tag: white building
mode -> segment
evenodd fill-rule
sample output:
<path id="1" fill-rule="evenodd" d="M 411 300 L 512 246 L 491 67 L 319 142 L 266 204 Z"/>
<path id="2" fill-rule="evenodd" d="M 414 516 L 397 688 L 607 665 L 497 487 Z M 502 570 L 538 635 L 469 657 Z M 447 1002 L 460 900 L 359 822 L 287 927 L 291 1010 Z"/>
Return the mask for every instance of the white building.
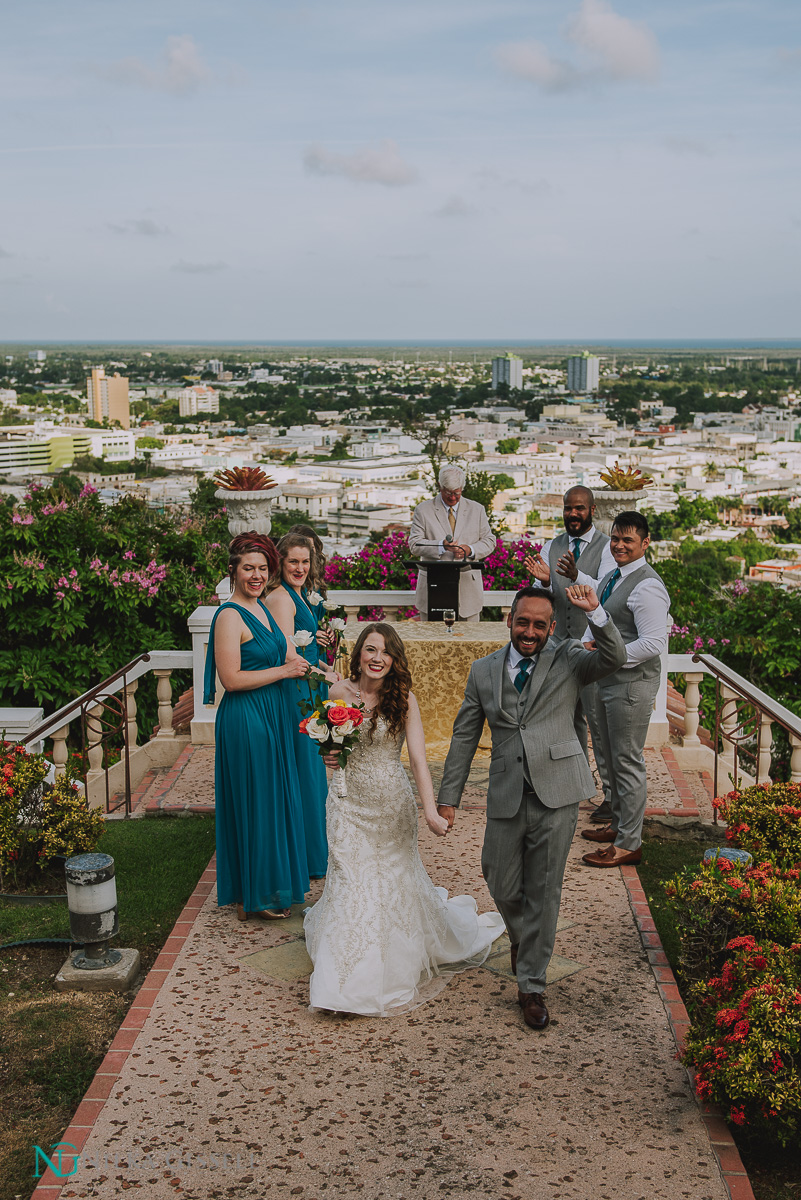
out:
<path id="1" fill-rule="evenodd" d="M 522 359 L 512 354 L 507 354 L 492 359 L 492 387 L 495 392 L 500 384 L 508 384 L 509 388 L 522 389 L 523 384 L 522 369 Z"/>
<path id="2" fill-rule="evenodd" d="M 567 388 L 569 392 L 586 392 L 597 391 L 599 384 L 599 378 L 600 358 L 585 353 L 580 356 L 572 356 L 568 358 L 567 371 Z"/>
<path id="3" fill-rule="evenodd" d="M 219 413 L 219 393 L 212 388 L 205 385 L 196 385 L 178 390 L 177 396 L 179 407 L 179 414 L 182 418 L 195 416 L 202 412 L 209 413 Z"/>

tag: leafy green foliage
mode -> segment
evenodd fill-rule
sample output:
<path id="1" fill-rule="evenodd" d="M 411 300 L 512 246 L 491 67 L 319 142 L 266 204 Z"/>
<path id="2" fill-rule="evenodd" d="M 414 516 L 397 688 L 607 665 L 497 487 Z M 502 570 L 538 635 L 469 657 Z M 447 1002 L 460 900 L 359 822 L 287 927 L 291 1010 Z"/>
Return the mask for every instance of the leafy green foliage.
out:
<path id="1" fill-rule="evenodd" d="M 208 602 L 225 570 L 227 534 L 224 518 L 193 514 L 179 523 L 149 509 L 143 501 L 128 497 L 111 507 L 101 503 L 94 488 L 86 485 L 77 497 L 60 488 L 32 489 L 19 507 L 9 496 L 0 505 L 0 561 L 3 579 L 0 603 L 0 703 L 11 706 L 42 705 L 51 710 L 74 698 L 139 654 L 151 649 L 178 649 L 190 646 L 186 619 L 198 603 Z M 137 697 L 143 722 L 152 721 L 154 710 L 146 679 Z"/>

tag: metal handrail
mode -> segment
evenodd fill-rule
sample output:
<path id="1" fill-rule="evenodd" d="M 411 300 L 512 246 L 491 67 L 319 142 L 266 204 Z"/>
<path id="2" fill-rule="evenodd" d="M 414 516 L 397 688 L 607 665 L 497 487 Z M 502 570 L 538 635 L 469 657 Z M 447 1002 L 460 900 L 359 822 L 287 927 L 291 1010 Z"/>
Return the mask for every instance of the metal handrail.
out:
<path id="1" fill-rule="evenodd" d="M 742 698 L 765 712 L 771 720 L 783 726 L 787 732 L 801 739 L 801 719 L 779 702 L 756 687 L 715 657 L 702 654 L 693 654 L 692 662 L 703 664 L 707 670 Z"/>
<path id="2" fill-rule="evenodd" d="M 715 680 L 714 776 L 713 783 L 715 796 L 719 791 L 719 767 L 720 757 L 718 746 L 721 739 L 732 747 L 733 759 L 733 775 L 729 776 L 736 791 L 738 787 L 740 750 L 751 740 L 756 739 L 755 759 L 757 767 L 755 779 L 760 782 L 760 765 L 763 754 L 763 716 L 768 718 L 769 722 L 781 726 L 794 739 L 801 743 L 801 720 L 781 703 L 759 689 L 724 663 L 712 656 L 695 654 L 692 662 L 702 665 Z M 742 716 L 743 707 L 751 709 L 756 714 L 753 718 Z M 721 703 L 721 687 L 725 688 L 732 694 Z"/>
<path id="3" fill-rule="evenodd" d="M 25 745 L 32 741 L 37 741 L 53 729 L 57 729 L 68 723 L 83 710 L 84 706 L 90 701 L 97 698 L 101 693 L 107 694 L 110 686 L 130 673 L 132 669 L 141 663 L 150 662 L 151 657 L 150 653 L 144 653 L 133 660 L 114 674 L 46 718 L 23 739 L 21 744 Z"/>

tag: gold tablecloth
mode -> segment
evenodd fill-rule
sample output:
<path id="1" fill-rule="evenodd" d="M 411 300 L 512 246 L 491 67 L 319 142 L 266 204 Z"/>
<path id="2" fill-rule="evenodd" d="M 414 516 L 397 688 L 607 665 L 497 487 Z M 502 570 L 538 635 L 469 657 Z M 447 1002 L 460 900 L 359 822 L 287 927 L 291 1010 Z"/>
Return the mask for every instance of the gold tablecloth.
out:
<path id="1" fill-rule="evenodd" d="M 457 622 L 452 636 L 447 634 L 444 625 L 434 622 L 409 622 L 400 622 L 394 627 L 403 641 L 412 677 L 412 689 L 420 706 L 429 759 L 443 759 L 447 753 L 454 719 L 461 705 L 470 668 L 475 660 L 485 656 L 509 642 L 509 632 L 505 622 Z M 364 625 L 350 620 L 345 631 L 345 641 L 349 654 Z M 489 732 L 486 725 L 479 749 L 481 755 L 488 753 L 490 748 Z"/>

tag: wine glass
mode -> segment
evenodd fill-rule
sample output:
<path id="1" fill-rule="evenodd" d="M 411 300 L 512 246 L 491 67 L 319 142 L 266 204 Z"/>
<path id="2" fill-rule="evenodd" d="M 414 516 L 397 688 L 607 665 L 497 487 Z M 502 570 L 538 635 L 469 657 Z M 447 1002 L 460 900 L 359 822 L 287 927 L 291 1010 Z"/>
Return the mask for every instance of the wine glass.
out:
<path id="1" fill-rule="evenodd" d="M 454 609 L 449 608 L 443 610 L 443 620 L 448 630 L 448 634 L 452 636 L 453 634 L 453 628 L 456 618 L 456 613 Z"/>

